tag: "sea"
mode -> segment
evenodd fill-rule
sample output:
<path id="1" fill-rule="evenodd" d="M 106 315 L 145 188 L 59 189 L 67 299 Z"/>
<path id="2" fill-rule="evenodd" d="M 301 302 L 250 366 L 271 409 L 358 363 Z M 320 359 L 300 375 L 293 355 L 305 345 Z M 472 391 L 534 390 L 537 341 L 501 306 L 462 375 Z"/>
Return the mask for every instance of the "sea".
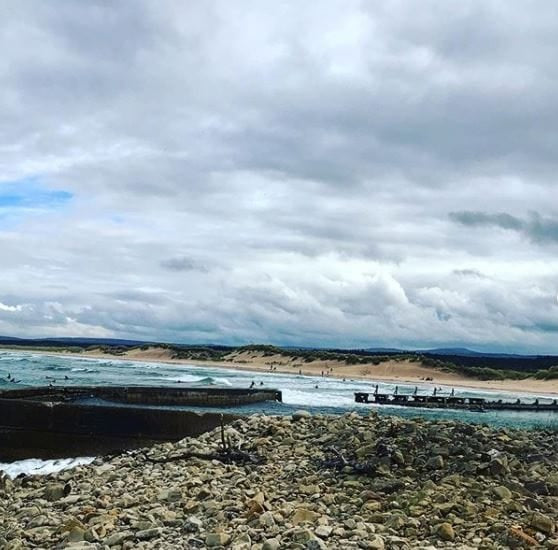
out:
<path id="1" fill-rule="evenodd" d="M 373 410 L 383 415 L 395 415 L 404 417 L 455 420 L 503 427 L 527 429 L 558 429 L 558 413 L 499 411 L 474 412 L 431 409 L 414 409 L 389 405 L 375 405 L 354 403 L 354 393 L 359 391 L 373 393 L 377 384 L 379 393 L 393 393 L 396 388 L 400 394 L 410 394 L 416 391 L 420 394 L 432 395 L 435 387 L 438 395 L 449 395 L 453 388 L 456 396 L 511 400 L 532 400 L 535 396 L 526 393 L 493 391 L 459 387 L 454 388 L 426 382 L 417 386 L 408 384 L 357 380 L 272 372 L 237 370 L 221 367 L 163 363 L 147 361 L 130 361 L 125 359 L 78 357 L 46 354 L 27 351 L 0 351 L 0 390 L 47 385 L 129 385 L 201 387 L 205 386 L 238 388 L 261 387 L 278 389 L 282 392 L 283 403 L 267 402 L 231 408 L 227 411 L 242 414 L 259 414 L 289 415 L 302 408 L 314 414 L 343 414 L 347 412 L 366 414 Z M 0 463 L 0 469 L 12 477 L 21 473 L 45 474 L 92 461 L 94 457 L 77 457 L 73 459 L 46 461 L 34 459 L 7 464 Z M 541 400 L 554 399 L 553 395 L 537 395 Z M 217 410 L 196 407 L 196 410 Z"/>

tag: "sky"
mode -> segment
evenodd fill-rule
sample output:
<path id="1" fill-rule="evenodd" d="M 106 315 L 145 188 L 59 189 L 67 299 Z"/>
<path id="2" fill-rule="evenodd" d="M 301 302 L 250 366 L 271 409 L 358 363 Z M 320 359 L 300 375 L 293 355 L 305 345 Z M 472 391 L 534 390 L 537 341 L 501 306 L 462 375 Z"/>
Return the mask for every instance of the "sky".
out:
<path id="1" fill-rule="evenodd" d="M 186 2 L 175 0 L 120 2 L 65 0 L 58 2 L 0 0 L 0 334 L 24 337 L 74 336 L 115 337 L 189 343 L 264 343 L 329 347 L 454 347 L 526 353 L 558 353 L 558 63 L 558 3 L 550 1 L 384 1 L 325 0 L 271 2 L 211 0 Z"/>

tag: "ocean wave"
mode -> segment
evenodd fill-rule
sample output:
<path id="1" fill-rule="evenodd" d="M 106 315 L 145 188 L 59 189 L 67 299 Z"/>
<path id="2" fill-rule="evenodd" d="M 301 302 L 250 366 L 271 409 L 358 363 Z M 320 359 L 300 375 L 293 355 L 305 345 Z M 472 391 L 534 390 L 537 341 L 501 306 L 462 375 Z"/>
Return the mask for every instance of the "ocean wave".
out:
<path id="1" fill-rule="evenodd" d="M 98 373 L 101 371 L 98 369 L 89 368 L 81 367 L 75 367 L 71 369 L 71 372 L 75 372 L 94 373 Z"/>
<path id="2" fill-rule="evenodd" d="M 19 475 L 23 474 L 30 475 L 46 475 L 81 465 L 86 465 L 93 462 L 94 457 L 79 457 L 77 458 L 58 459 L 52 460 L 30 459 L 21 460 L 10 463 L 0 463 L 0 471 L 5 472 L 7 476 L 13 479 Z"/>
<path id="3" fill-rule="evenodd" d="M 146 371 L 138 370 L 138 375 L 147 376 L 145 377 L 152 378 L 163 378 L 167 376 L 165 373 L 162 373 L 150 371 Z"/>
<path id="4" fill-rule="evenodd" d="M 196 383 L 200 381 L 200 380 L 199 376 L 189 375 L 180 375 L 182 376 L 177 376 L 169 377 L 168 380 L 183 383 Z"/>
<path id="5" fill-rule="evenodd" d="M 71 367 L 68 366 L 54 365 L 43 366 L 43 370 L 50 371 L 70 371 Z"/>
<path id="6" fill-rule="evenodd" d="M 232 386 L 231 382 L 228 379 L 224 378 L 213 377 L 209 376 L 210 377 L 206 377 L 199 379 L 198 379 L 196 383 L 200 385 L 217 385 Z"/>
<path id="7" fill-rule="evenodd" d="M 289 389 L 282 389 L 282 395 L 283 403 L 290 405 L 303 405 L 311 407 L 332 407 L 351 408 L 355 406 L 354 398 L 352 395 L 348 396 L 336 394 L 329 394 L 318 390 L 314 391 L 308 391 Z"/>

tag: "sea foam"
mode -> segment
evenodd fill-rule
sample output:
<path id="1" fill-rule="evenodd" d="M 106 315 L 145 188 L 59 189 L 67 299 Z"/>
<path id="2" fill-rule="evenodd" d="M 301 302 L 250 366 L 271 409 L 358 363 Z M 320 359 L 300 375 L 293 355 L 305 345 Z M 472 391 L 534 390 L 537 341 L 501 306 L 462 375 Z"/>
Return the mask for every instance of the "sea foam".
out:
<path id="1" fill-rule="evenodd" d="M 93 462 L 94 457 L 79 457 L 75 458 L 70 458 L 46 460 L 36 459 L 29 459 L 21 460 L 10 463 L 0 463 L 0 471 L 3 471 L 9 477 L 13 479 L 21 474 L 32 475 L 45 475 L 54 473 L 81 465 L 86 465 Z"/>

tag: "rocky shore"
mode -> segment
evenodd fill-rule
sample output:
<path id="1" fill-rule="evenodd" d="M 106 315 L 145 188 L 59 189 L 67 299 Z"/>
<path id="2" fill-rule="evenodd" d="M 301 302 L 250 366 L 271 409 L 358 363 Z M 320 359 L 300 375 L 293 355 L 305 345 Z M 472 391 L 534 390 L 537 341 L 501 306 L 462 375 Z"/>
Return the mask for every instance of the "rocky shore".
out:
<path id="1" fill-rule="evenodd" d="M 301 412 L 289 417 L 252 416 L 226 428 L 226 436 L 236 448 L 262 458 L 262 463 L 242 462 L 227 464 L 220 460 L 202 458 L 217 453 L 222 436 L 219 430 L 179 442 L 97 460 L 92 464 L 45 477 L 21 477 L 15 480 L 0 479 L 0 549 L 13 550 L 25 548 L 108 549 L 230 548 L 236 550 L 391 548 L 558 548 L 558 535 L 554 534 L 558 517 L 558 432 L 503 430 L 455 422 L 441 422 L 349 414 L 342 416 L 311 416 Z M 201 458 L 178 459 L 185 452 L 197 453 Z"/>

